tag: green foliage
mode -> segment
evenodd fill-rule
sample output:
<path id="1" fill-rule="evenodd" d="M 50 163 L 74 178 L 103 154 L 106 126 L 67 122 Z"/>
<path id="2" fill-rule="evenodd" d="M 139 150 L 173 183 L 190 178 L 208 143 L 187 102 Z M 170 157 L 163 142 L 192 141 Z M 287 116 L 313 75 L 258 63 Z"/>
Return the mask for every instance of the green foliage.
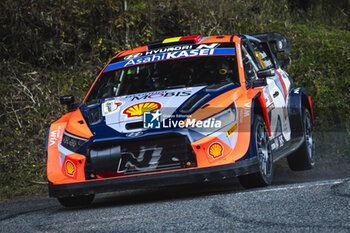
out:
<path id="1" fill-rule="evenodd" d="M 301 24 L 297 24 L 292 27 L 295 34 L 298 39 L 293 42 L 293 64 L 288 70 L 294 79 L 296 85 L 308 87 L 312 97 L 314 106 L 314 110 L 319 120 L 324 121 L 330 119 L 334 122 L 349 121 L 350 104 L 350 72 L 350 32 L 332 28 L 325 25 L 319 25 L 311 28 Z"/>
<path id="2" fill-rule="evenodd" d="M 350 109 L 350 40 L 349 5 L 346 0 L 335 3 L 329 0 L 318 1 L 312 0 L 311 8 L 306 12 L 302 10 L 291 10 L 287 0 L 238 0 L 234 1 L 226 0 L 217 1 L 203 0 L 127 0 L 128 7 L 126 12 L 122 1 L 104 0 L 74 0 L 64 1 L 42 0 L 29 1 L 5 0 L 0 3 L 0 67 L 1 71 L 0 94 L 1 98 L 0 107 L 0 199 L 47 189 L 32 182 L 45 182 L 45 140 L 48 125 L 65 113 L 66 109 L 59 104 L 59 96 L 73 93 L 77 101 L 81 101 L 97 75 L 109 59 L 122 50 L 145 44 L 152 40 L 159 40 L 169 37 L 185 35 L 248 34 L 270 31 L 277 31 L 285 34 L 292 44 L 291 56 L 294 63 L 287 70 L 294 79 L 296 86 L 306 86 L 311 92 L 318 129 L 330 120 L 334 122 L 348 121 Z"/>

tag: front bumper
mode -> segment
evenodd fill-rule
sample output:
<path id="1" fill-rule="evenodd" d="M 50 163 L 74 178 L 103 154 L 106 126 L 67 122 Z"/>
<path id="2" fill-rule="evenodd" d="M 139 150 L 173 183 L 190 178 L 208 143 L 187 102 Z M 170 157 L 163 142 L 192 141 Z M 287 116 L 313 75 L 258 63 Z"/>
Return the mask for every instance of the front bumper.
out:
<path id="1" fill-rule="evenodd" d="M 253 159 L 245 160 L 230 164 L 204 168 L 196 168 L 177 171 L 171 171 L 167 172 L 132 176 L 87 181 L 83 182 L 55 185 L 49 181 L 49 195 L 52 197 L 65 197 L 79 195 L 92 194 L 115 191 L 144 188 L 161 187 L 174 185 L 194 183 L 208 181 L 218 180 L 224 178 L 229 178 L 247 174 L 250 174 L 258 171 L 258 163 L 256 158 Z"/>

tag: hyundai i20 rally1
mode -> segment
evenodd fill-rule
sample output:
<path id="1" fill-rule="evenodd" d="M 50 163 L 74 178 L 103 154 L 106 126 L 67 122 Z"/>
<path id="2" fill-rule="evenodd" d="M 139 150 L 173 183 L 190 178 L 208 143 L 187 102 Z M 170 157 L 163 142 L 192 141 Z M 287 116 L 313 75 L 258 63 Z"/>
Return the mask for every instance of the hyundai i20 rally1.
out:
<path id="1" fill-rule="evenodd" d="M 155 187 L 215 180 L 224 178 L 237 177 L 242 185 L 247 188 L 265 186 L 271 184 L 273 176 L 273 163 L 286 156 L 291 170 L 304 170 L 314 167 L 313 116 L 311 99 L 306 89 L 294 87 L 291 78 L 282 68 L 289 64 L 289 59 L 279 59 L 280 55 L 289 53 L 290 45 L 284 36 L 278 33 L 263 33 L 254 35 L 229 35 L 205 37 L 199 36 L 190 36 L 170 38 L 119 53 L 106 65 L 92 85 L 82 103 L 74 104 L 74 96 L 62 96 L 60 102 L 68 106 L 69 112 L 50 125 L 47 137 L 47 175 L 49 183 L 49 195 L 58 199 L 63 206 L 83 205 L 91 203 L 96 193 L 139 188 Z"/>

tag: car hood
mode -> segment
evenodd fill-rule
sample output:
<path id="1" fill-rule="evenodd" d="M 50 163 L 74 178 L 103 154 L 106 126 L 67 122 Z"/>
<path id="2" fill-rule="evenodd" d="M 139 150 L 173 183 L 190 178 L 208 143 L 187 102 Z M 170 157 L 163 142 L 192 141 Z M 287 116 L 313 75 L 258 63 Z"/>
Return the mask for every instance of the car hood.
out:
<path id="1" fill-rule="evenodd" d="M 93 134 L 105 132 L 112 130 L 121 133 L 126 133 L 138 131 L 143 128 L 143 112 L 159 111 L 162 115 L 162 121 L 170 117 L 178 116 L 185 118 L 201 106 L 211 99 L 229 90 L 238 87 L 233 83 L 229 84 L 216 86 L 202 86 L 165 90 L 135 94 L 104 99 L 97 103 L 80 107 L 81 112 Z"/>

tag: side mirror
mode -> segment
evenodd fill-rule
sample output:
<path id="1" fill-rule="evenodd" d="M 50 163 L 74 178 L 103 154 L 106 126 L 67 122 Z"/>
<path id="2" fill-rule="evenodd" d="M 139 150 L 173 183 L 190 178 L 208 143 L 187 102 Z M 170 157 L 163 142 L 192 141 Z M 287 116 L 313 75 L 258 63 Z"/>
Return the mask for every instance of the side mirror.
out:
<path id="1" fill-rule="evenodd" d="M 283 69 L 284 68 L 288 67 L 291 63 L 291 59 L 289 58 L 285 59 L 278 59 L 279 67 L 280 65 Z"/>
<path id="2" fill-rule="evenodd" d="M 66 105 L 73 104 L 75 100 L 74 96 L 70 95 L 66 95 L 68 96 L 61 96 L 60 99 L 60 104 L 62 105 Z"/>
<path id="3" fill-rule="evenodd" d="M 264 69 L 266 70 L 261 70 L 257 71 L 257 75 L 259 79 L 262 78 L 271 77 L 269 76 L 274 76 L 275 74 L 275 73 L 274 69 Z"/>
<path id="4" fill-rule="evenodd" d="M 65 96 L 61 96 L 60 99 L 60 104 L 63 105 L 67 105 L 67 108 L 68 112 L 74 111 L 77 107 L 77 104 L 74 104 L 75 99 L 73 95 L 69 95 Z"/>

